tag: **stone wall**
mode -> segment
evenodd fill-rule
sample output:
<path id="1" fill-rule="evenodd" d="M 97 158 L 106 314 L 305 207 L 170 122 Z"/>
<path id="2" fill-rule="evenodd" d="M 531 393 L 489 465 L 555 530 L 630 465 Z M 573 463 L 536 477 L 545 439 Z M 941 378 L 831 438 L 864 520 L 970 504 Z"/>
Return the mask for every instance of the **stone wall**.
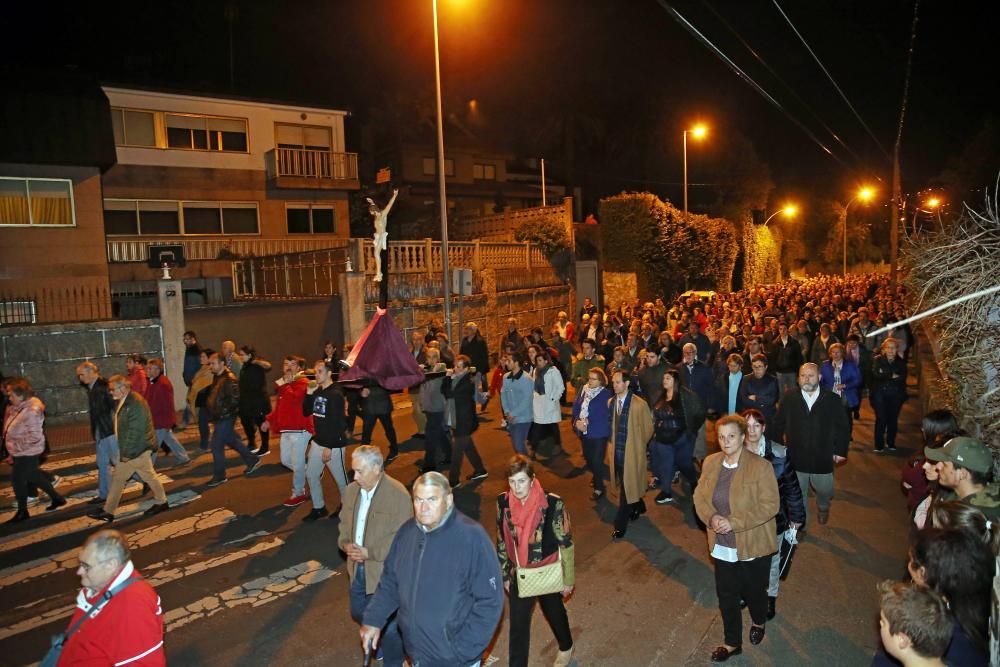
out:
<path id="1" fill-rule="evenodd" d="M 638 295 L 637 277 L 635 272 L 621 272 L 601 271 L 605 303 L 617 308 L 623 300 L 631 304 Z"/>
<path id="2" fill-rule="evenodd" d="M 4 376 L 23 376 L 30 381 L 36 393 L 47 406 L 47 419 L 52 423 L 63 423 L 87 419 L 87 398 L 76 377 L 75 369 L 82 361 L 91 361 L 97 364 L 104 377 L 126 372 L 125 356 L 132 353 L 140 353 L 150 357 L 162 357 L 163 343 L 159 320 L 122 320 L 40 326 L 0 328 L 0 369 Z"/>

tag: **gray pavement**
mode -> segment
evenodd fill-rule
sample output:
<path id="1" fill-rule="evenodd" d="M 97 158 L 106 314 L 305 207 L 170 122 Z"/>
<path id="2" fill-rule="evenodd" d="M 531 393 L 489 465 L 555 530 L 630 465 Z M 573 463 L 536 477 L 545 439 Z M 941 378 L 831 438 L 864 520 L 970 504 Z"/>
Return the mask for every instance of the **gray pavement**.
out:
<path id="1" fill-rule="evenodd" d="M 168 630 L 166 645 L 170 665 L 353 665 L 359 662 L 357 631 L 347 612 L 347 578 L 335 544 L 338 521 L 301 522 L 310 504 L 291 510 L 279 506 L 289 493 L 290 476 L 273 452 L 255 477 L 241 478 L 242 466 L 230 458 L 229 483 L 212 490 L 204 486 L 211 473 L 207 454 L 187 468 L 169 469 L 170 457 L 162 457 L 158 469 L 169 478 L 166 490 L 187 503 L 151 520 L 127 517 L 117 524 L 134 545 L 133 559 L 160 592 Z M 577 590 L 568 604 L 578 666 L 703 665 L 723 637 L 704 534 L 695 526 L 690 501 L 682 490 L 673 505 L 656 507 L 648 493 L 649 512 L 631 526 L 623 542 L 610 542 L 613 507 L 608 500 L 591 501 L 582 454 L 566 419 L 562 439 L 570 456 L 539 462 L 539 478 L 546 489 L 564 496 L 571 514 L 577 553 Z M 728 662 L 734 665 L 866 665 L 877 645 L 875 583 L 904 573 L 908 519 L 897 472 L 919 442 L 919 416 L 912 400 L 903 408 L 899 452 L 881 457 L 871 453 L 872 412 L 865 404 L 848 463 L 837 472 L 837 493 L 828 526 L 811 526 L 779 596 L 777 618 L 768 624 L 765 642 Z M 66 627 L 61 611 L 71 604 L 78 584 L 73 556 L 86 534 L 100 527 L 81 517 L 87 505 L 79 504 L 49 515 L 35 507 L 33 520 L 14 529 L 0 526 L 0 648 L 6 665 L 31 664 L 44 654 L 48 636 Z M 500 470 L 512 451 L 506 434 L 497 428 L 498 405 L 493 401 L 475 438 L 491 472 L 490 479 L 456 492 L 457 505 L 495 534 L 495 497 L 507 487 Z M 61 490 L 81 497 L 94 494 L 86 448 L 56 454 L 49 465 L 63 475 L 78 474 L 79 484 Z M 539 610 L 534 619 L 531 665 L 550 665 L 557 648 Z M 388 472 L 407 484 L 417 477 L 421 440 L 408 440 Z M 507 663 L 507 624 L 503 620 L 486 664 Z M 405 439 L 415 430 L 406 408 L 396 412 L 397 431 Z M 328 505 L 338 502 L 335 486 L 325 477 Z M 134 502 L 134 490 L 122 502 Z"/>

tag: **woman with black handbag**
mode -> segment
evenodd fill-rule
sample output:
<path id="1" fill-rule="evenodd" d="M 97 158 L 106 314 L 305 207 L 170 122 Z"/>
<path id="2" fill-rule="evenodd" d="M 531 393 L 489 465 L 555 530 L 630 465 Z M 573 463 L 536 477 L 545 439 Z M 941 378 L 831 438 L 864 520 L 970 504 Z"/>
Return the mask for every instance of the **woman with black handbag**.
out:
<path id="1" fill-rule="evenodd" d="M 531 619 L 536 598 L 558 642 L 558 651 L 552 667 L 566 667 L 572 659 L 573 642 L 564 602 L 574 591 L 574 549 L 570 532 L 570 519 L 563 500 L 557 495 L 545 493 L 535 475 L 531 460 L 522 455 L 516 455 L 510 461 L 507 472 L 510 491 L 500 494 L 497 501 L 497 550 L 510 603 L 509 665 L 517 667 L 526 667 L 528 663 Z"/>

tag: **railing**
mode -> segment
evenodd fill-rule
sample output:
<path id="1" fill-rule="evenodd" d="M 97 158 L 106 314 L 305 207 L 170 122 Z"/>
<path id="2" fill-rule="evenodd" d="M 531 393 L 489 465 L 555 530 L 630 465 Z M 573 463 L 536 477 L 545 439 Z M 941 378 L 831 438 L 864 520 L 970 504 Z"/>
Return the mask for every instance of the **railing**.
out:
<path id="1" fill-rule="evenodd" d="M 17 291 L 0 291 L 0 326 L 14 326 L 23 325 L 104 320 L 112 318 L 112 306 L 109 291 L 106 287 L 84 286 L 56 288 L 24 289 L 19 287 Z"/>
<path id="2" fill-rule="evenodd" d="M 290 177 L 354 181 L 358 179 L 357 153 L 340 153 L 322 150 L 282 148 L 275 148 L 265 154 L 267 178 Z"/>
<path id="3" fill-rule="evenodd" d="M 324 250 L 236 260 L 232 264 L 233 286 L 234 297 L 239 300 L 264 299 L 268 300 L 297 299 L 330 296 L 340 293 L 338 275 L 344 271 L 346 263 L 345 247 Z"/>
<path id="4" fill-rule="evenodd" d="M 520 209 L 514 209 L 498 214 L 469 219 L 460 219 L 451 224 L 456 239 L 477 239 L 493 242 L 514 242 L 514 231 L 524 223 L 544 220 L 553 222 L 566 229 L 567 233 L 572 232 L 572 197 L 567 197 L 558 205 Z"/>
<path id="5" fill-rule="evenodd" d="M 179 244 L 184 246 L 185 256 L 188 261 L 199 261 L 223 259 L 236 259 L 246 257 L 257 257 L 343 247 L 347 245 L 347 239 L 341 238 L 319 239 L 275 239 L 247 238 L 189 239 L 168 236 L 155 238 L 145 237 L 141 239 L 108 239 L 106 243 L 108 263 L 147 262 L 149 245 L 170 244 Z"/>
<path id="6" fill-rule="evenodd" d="M 530 272 L 538 268 L 551 268 L 550 264 L 541 249 L 528 243 L 485 243 L 478 241 L 468 242 L 448 242 L 449 267 L 454 268 L 470 268 L 477 272 L 486 268 L 501 269 L 513 269 Z M 428 238 L 420 241 L 389 241 L 387 248 L 388 256 L 388 268 L 391 274 L 407 274 L 416 273 L 439 274 L 442 270 L 442 254 L 441 243 Z M 350 257 L 355 270 L 371 274 L 375 273 L 374 249 L 372 240 L 355 238 L 350 240 Z"/>
<path id="7" fill-rule="evenodd" d="M 531 272 L 526 272 L 522 270 L 496 270 L 496 290 L 500 292 L 540 288 L 565 285 L 566 281 L 560 278 L 554 269 L 550 266 L 533 268 Z"/>

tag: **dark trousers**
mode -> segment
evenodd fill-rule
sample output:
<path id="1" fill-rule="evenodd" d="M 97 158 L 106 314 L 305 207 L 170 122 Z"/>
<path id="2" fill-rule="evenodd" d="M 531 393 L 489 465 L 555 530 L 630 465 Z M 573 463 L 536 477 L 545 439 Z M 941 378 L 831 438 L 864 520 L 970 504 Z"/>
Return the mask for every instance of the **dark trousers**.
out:
<path id="1" fill-rule="evenodd" d="M 207 408 L 203 406 L 198 409 L 198 421 L 200 440 L 199 447 L 203 450 L 209 449 L 210 441 L 210 416 Z"/>
<path id="2" fill-rule="evenodd" d="M 566 611 L 561 593 L 554 593 L 546 595 L 524 598 L 518 598 L 516 577 L 511 577 L 509 604 L 509 666 L 514 667 L 527 667 L 529 653 L 531 621 L 536 599 L 557 641 L 560 651 L 567 651 L 574 645 Z"/>
<path id="3" fill-rule="evenodd" d="M 899 416 L 905 396 L 896 393 L 877 390 L 871 394 L 871 399 L 875 413 L 874 440 L 874 450 L 882 450 L 884 446 L 895 447 Z"/>
<path id="4" fill-rule="evenodd" d="M 625 531 L 633 511 L 645 511 L 646 507 L 644 501 L 641 497 L 638 502 L 632 503 L 627 502 L 625 491 L 623 487 L 619 487 L 619 506 L 614 521 L 614 528 L 618 531 Z"/>
<path id="5" fill-rule="evenodd" d="M 605 463 L 605 456 L 608 438 L 593 438 L 581 437 L 583 452 L 586 462 L 588 468 L 592 474 L 592 486 L 595 490 L 604 491 L 605 487 L 605 480 L 608 476 L 607 467 Z"/>
<path id="6" fill-rule="evenodd" d="M 675 469 L 679 470 L 693 487 L 697 484 L 698 476 L 693 464 L 693 456 L 695 439 L 693 435 L 685 432 L 674 442 L 669 444 L 660 442 L 654 439 L 650 444 L 651 466 L 656 476 L 660 481 L 661 488 L 667 495 L 671 495 L 671 486 Z"/>
<path id="7" fill-rule="evenodd" d="M 17 502 L 18 512 L 23 512 L 27 510 L 28 485 L 42 489 L 53 501 L 61 498 L 53 488 L 49 479 L 40 468 L 40 456 L 13 456 L 12 479 L 12 484 Z"/>
<path id="8" fill-rule="evenodd" d="M 439 459 L 443 460 L 448 458 L 448 445 L 447 436 L 444 425 L 444 412 L 425 412 L 426 419 L 425 432 L 425 454 L 422 472 L 436 471 Z"/>
<path id="9" fill-rule="evenodd" d="M 376 422 L 380 422 L 382 425 L 389 444 L 390 451 L 396 450 L 398 446 L 396 433 L 392 419 L 391 413 L 375 415 L 366 412 L 363 414 L 362 423 L 363 428 L 361 440 L 362 444 L 370 444 L 374 428 Z"/>
<path id="10" fill-rule="evenodd" d="M 533 422 L 529 430 L 528 439 L 532 449 L 537 450 L 541 442 L 550 436 L 553 439 L 557 449 L 561 449 L 561 436 L 559 428 L 560 422 L 544 424 Z"/>
<path id="11" fill-rule="evenodd" d="M 347 407 L 346 428 L 348 432 L 353 434 L 357 419 L 360 413 L 360 390 L 356 389 L 347 389 L 345 392 L 345 399 Z"/>
<path id="12" fill-rule="evenodd" d="M 771 562 L 771 557 L 761 557 L 746 561 L 730 562 L 715 560 L 715 577 L 717 594 L 724 627 L 724 642 L 731 647 L 740 647 L 742 643 L 742 611 L 740 605 L 741 600 L 746 601 L 752 622 L 759 626 L 765 626 L 767 615 L 767 592 Z"/>
<path id="13" fill-rule="evenodd" d="M 261 442 L 261 453 L 269 451 L 269 432 L 260 430 L 259 427 L 263 420 L 263 416 L 241 414 L 240 419 L 247 441 L 247 445 L 250 450 L 255 449 L 255 433 L 259 431 Z"/>
<path id="14" fill-rule="evenodd" d="M 211 441 L 211 447 L 213 458 L 213 477 L 220 480 L 226 476 L 225 465 L 225 456 L 224 449 L 227 445 L 239 454 L 247 466 L 252 465 L 257 459 L 249 451 L 235 432 L 235 416 L 216 421 Z"/>
<path id="15" fill-rule="evenodd" d="M 402 638 L 396 620 L 396 616 L 394 613 L 382 631 L 375 657 L 380 655 L 384 660 L 383 667 L 402 667 L 404 655 Z M 355 576 L 350 588 L 350 611 L 352 619 L 363 625 L 363 614 L 373 595 L 367 595 L 366 590 L 366 580 L 364 563 L 358 563 L 355 569 Z"/>
<path id="16" fill-rule="evenodd" d="M 451 461 L 449 473 L 449 480 L 452 486 L 456 486 L 461 480 L 460 474 L 464 457 L 468 456 L 470 464 L 473 466 L 474 473 L 478 474 L 485 471 L 485 466 L 472 438 L 472 434 L 468 435 L 453 435 Z"/>

